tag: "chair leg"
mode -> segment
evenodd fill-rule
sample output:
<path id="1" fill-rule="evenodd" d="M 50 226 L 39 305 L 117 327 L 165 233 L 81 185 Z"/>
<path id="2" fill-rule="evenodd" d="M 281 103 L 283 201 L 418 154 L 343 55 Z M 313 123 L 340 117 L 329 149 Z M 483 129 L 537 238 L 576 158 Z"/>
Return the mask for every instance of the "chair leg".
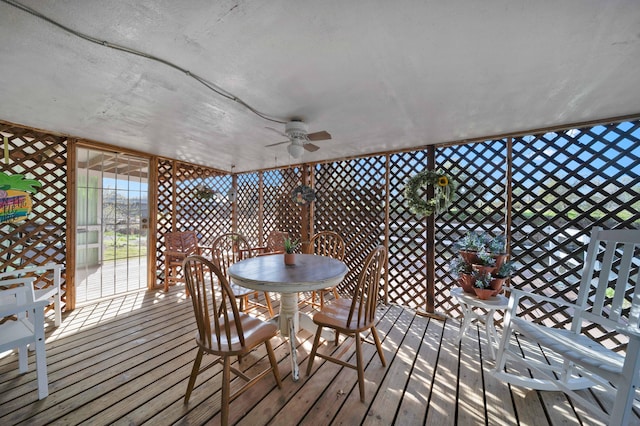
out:
<path id="1" fill-rule="evenodd" d="M 332 291 L 335 299 L 339 299 L 340 297 L 338 293 L 336 288 L 334 288 L 336 287 L 332 288 Z"/>
<path id="2" fill-rule="evenodd" d="M 383 367 L 385 367 L 386 363 L 381 344 L 381 342 L 377 333 L 376 327 L 372 327 L 371 330 L 376 346 L 378 354 L 380 358 Z"/>
<path id="3" fill-rule="evenodd" d="M 318 326 L 312 347 L 312 349 L 308 359 L 307 374 L 307 376 L 309 376 L 311 372 L 313 366 L 313 362 L 318 348 L 323 326 Z"/>
<path id="4" fill-rule="evenodd" d="M 44 338 L 39 338 L 36 342 L 35 346 L 36 352 L 36 367 L 37 373 L 38 391 L 38 395 L 39 399 L 45 399 L 48 395 L 48 385 L 47 368 L 45 346 Z"/>
<path id="5" fill-rule="evenodd" d="M 169 290 L 169 281 L 172 274 L 172 269 L 168 261 L 165 261 L 165 268 L 164 287 L 164 291 L 166 294 Z"/>
<path id="6" fill-rule="evenodd" d="M 54 295 L 54 315 L 55 326 L 58 327 L 61 325 L 61 319 L 62 321 L 61 312 L 61 297 L 59 292 Z"/>
<path id="7" fill-rule="evenodd" d="M 360 398 L 361 402 L 365 403 L 365 397 L 364 368 L 362 354 L 362 343 L 359 332 L 355 332 L 356 354 L 357 362 L 358 382 L 359 386 Z"/>
<path id="8" fill-rule="evenodd" d="M 188 403 L 190 396 L 195 384 L 196 378 L 199 373 L 199 371 L 203 355 L 203 350 L 199 347 L 192 369 L 191 375 L 189 380 L 184 402 L 185 404 Z"/>
<path id="9" fill-rule="evenodd" d="M 222 385 L 221 415 L 221 425 L 228 425 L 229 421 L 228 417 L 229 417 L 230 390 L 230 357 L 226 356 L 228 357 L 224 357 Z"/>
<path id="10" fill-rule="evenodd" d="M 267 308 L 269 312 L 270 317 L 273 318 L 274 314 L 274 313 L 269 295 L 267 292 L 264 292 L 265 301 L 266 301 Z"/>
<path id="11" fill-rule="evenodd" d="M 18 348 L 19 362 L 19 372 L 22 373 L 26 373 L 28 370 L 28 345 L 23 345 Z"/>
<path id="12" fill-rule="evenodd" d="M 265 344 L 267 351 L 273 374 L 277 384 L 278 388 L 282 389 L 282 384 L 279 372 L 277 361 L 270 340 L 265 340 Z"/>

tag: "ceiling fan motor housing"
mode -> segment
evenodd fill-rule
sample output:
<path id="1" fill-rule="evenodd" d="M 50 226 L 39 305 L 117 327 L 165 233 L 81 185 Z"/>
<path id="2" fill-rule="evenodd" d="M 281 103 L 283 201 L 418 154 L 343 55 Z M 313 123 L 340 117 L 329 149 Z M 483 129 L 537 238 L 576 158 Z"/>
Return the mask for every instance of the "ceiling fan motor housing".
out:
<path id="1" fill-rule="evenodd" d="M 307 140 L 308 128 L 307 124 L 301 121 L 291 121 L 286 123 L 285 128 L 285 132 L 291 139 L 296 139 Z"/>

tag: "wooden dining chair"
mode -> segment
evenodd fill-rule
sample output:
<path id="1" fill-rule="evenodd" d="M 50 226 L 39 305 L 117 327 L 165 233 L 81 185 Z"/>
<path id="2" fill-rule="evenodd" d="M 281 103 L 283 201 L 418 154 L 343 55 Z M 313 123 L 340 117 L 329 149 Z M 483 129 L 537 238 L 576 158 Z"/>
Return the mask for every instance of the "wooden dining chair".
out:
<path id="1" fill-rule="evenodd" d="M 382 278 L 382 271 L 385 266 L 387 257 L 386 250 L 383 246 L 379 246 L 367 256 L 355 290 L 354 296 L 350 303 L 345 303 L 347 299 L 340 299 L 327 305 L 313 316 L 313 322 L 318 326 L 307 366 L 307 376 L 311 374 L 314 358 L 318 356 L 334 363 L 357 370 L 360 395 L 361 402 L 365 401 L 364 374 L 364 366 L 362 352 L 362 344 L 361 333 L 370 330 L 383 367 L 386 363 L 380 340 L 375 327 L 375 318 L 380 282 Z M 330 355 L 317 352 L 320 342 L 322 331 L 325 327 L 355 339 L 356 357 L 356 365 L 352 364 Z"/>
<path id="2" fill-rule="evenodd" d="M 262 255 L 281 254 L 285 252 L 284 247 L 284 243 L 285 239 L 289 238 L 289 232 L 275 230 L 270 232 L 267 238 L 266 245 L 259 247 L 254 248 L 255 255 Z"/>
<path id="3" fill-rule="evenodd" d="M 185 274 L 186 285 L 190 293 L 197 326 L 196 344 L 198 349 L 186 391 L 184 403 L 188 404 L 198 374 L 219 363 L 223 366 L 222 379 L 221 424 L 227 426 L 229 419 L 229 403 L 243 393 L 259 380 L 272 373 L 279 388 L 282 388 L 277 362 L 270 339 L 278 334 L 278 330 L 276 325 L 239 311 L 236 303 L 234 294 L 223 272 L 212 262 L 199 255 L 195 255 L 187 258 L 184 262 L 183 267 Z M 262 344 L 265 345 L 270 364 L 269 368 L 252 377 L 247 376 L 244 372 L 232 366 L 232 359 L 237 356 L 239 365 L 242 357 Z M 232 394 L 230 390 L 231 372 L 247 382 Z M 201 368 L 202 358 L 206 354 L 217 356 L 215 360 Z"/>
<path id="4" fill-rule="evenodd" d="M 270 317 L 274 317 L 274 312 L 272 307 L 270 298 L 267 292 L 263 292 L 265 300 L 265 304 L 259 303 L 259 291 L 251 290 L 236 284 L 231 280 L 228 274 L 228 268 L 234 263 L 248 257 L 253 257 L 253 252 L 246 238 L 240 234 L 236 233 L 227 233 L 217 237 L 212 244 L 211 251 L 214 262 L 218 266 L 229 282 L 235 296 L 240 302 L 240 310 L 243 311 L 254 308 L 267 308 Z"/>
<path id="5" fill-rule="evenodd" d="M 345 243 L 342 237 L 337 233 L 333 231 L 322 231 L 315 234 L 310 240 L 308 252 L 310 254 L 321 255 L 331 257 L 343 261 L 345 254 Z M 332 292 L 335 299 L 338 299 L 339 297 L 336 287 L 312 291 L 310 299 L 303 300 L 314 307 L 322 309 L 324 306 L 324 294 L 328 292 Z M 317 295 L 319 302 L 316 302 Z"/>
<path id="6" fill-rule="evenodd" d="M 181 273 L 182 263 L 187 257 L 193 254 L 201 254 L 197 236 L 195 231 L 183 231 L 181 232 L 169 232 L 164 234 L 165 252 L 164 250 L 165 267 L 164 291 L 168 293 L 169 286 L 184 281 Z"/>

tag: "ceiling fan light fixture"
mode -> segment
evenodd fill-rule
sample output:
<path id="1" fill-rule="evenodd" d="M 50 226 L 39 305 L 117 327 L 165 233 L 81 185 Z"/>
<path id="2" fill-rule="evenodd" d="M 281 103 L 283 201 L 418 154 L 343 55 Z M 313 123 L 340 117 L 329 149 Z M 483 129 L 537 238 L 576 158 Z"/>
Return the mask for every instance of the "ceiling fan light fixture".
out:
<path id="1" fill-rule="evenodd" d="M 297 141 L 293 141 L 287 148 L 288 153 L 293 157 L 293 158 L 298 159 L 303 155 L 304 151 L 303 144 Z"/>

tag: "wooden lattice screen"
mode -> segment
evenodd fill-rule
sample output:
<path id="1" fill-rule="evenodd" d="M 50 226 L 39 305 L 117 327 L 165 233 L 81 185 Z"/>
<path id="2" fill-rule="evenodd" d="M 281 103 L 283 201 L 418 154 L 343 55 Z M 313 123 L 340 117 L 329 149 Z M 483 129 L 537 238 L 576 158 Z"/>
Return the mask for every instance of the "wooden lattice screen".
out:
<path id="1" fill-rule="evenodd" d="M 640 228 L 640 121 L 600 125 L 587 128 L 518 137 L 513 140 L 513 195 L 512 252 L 520 267 L 514 284 L 537 292 L 575 301 L 590 228 L 597 225 L 606 228 Z M 565 325 L 571 321 L 570 312 L 557 312 L 548 306 L 540 305 L 530 317 L 554 325 Z M 612 342 L 599 330 L 587 327 L 586 332 L 599 341 L 606 341 L 620 350 L 620 342 Z M 638 277 L 639 265 L 634 264 L 630 277 Z M 626 299 L 632 301 L 631 285 Z"/>
<path id="2" fill-rule="evenodd" d="M 301 184 L 301 170 L 297 168 L 288 168 L 280 170 L 274 170 L 261 173 L 242 174 L 238 176 L 238 232 L 246 236 L 253 246 L 263 246 L 268 233 L 275 230 L 288 232 L 292 239 L 301 239 L 302 217 L 302 208 L 293 203 L 290 195 L 294 188 Z M 262 198 L 259 197 L 262 191 Z"/>
<path id="3" fill-rule="evenodd" d="M 349 272 L 338 288 L 340 293 L 349 293 L 354 288 L 363 263 L 368 253 L 380 244 L 384 244 L 385 228 L 386 190 L 385 182 L 386 168 L 386 158 L 382 156 L 371 157 L 316 165 L 314 177 L 317 200 L 314 207 L 314 232 L 326 230 L 336 231 L 344 238 L 346 247 L 345 262 L 349 268 Z"/>
<path id="4" fill-rule="evenodd" d="M 232 221 L 231 216 L 232 204 L 229 200 L 228 195 L 232 180 L 230 175 L 212 169 L 170 160 L 160 159 L 158 163 L 158 184 L 157 193 L 158 201 L 156 251 L 156 285 L 163 284 L 164 276 L 164 240 L 163 235 L 167 232 L 193 230 L 197 232 L 200 245 L 204 247 L 210 246 L 214 238 L 221 233 L 230 232 Z"/>
<path id="5" fill-rule="evenodd" d="M 8 152 L 8 165 L 4 157 L 0 159 L 0 170 L 9 175 L 22 174 L 25 178 L 38 180 L 42 185 L 32 197 L 33 209 L 27 220 L 15 223 L 0 223 L 0 271 L 12 270 L 25 266 L 42 265 L 53 262 L 66 265 L 67 157 L 67 142 L 66 138 L 29 130 L 14 126 L 0 124 L 0 143 L 4 144 L 3 138 L 6 137 Z M 63 291 L 62 300 L 66 306 L 66 281 L 63 273 L 62 287 Z M 36 286 L 51 285 L 45 277 L 39 277 Z"/>
<path id="6" fill-rule="evenodd" d="M 295 238 L 303 238 L 310 232 L 331 229 L 340 232 L 347 242 L 347 262 L 351 271 L 339 291 L 348 293 L 366 252 L 378 244 L 386 244 L 389 251 L 387 300 L 417 309 L 425 309 L 427 288 L 426 261 L 427 243 L 433 239 L 435 252 L 435 311 L 457 318 L 461 313 L 448 297 L 448 290 L 455 284 L 447 265 L 453 253 L 451 244 L 469 229 L 510 235 L 510 252 L 518 268 L 511 285 L 571 300 L 575 295 L 590 228 L 597 225 L 607 228 L 640 228 L 640 122 L 632 121 L 457 145 L 435 146 L 435 167 L 447 171 L 458 183 L 458 195 L 449 211 L 436 218 L 434 235 L 428 235 L 427 221 L 408 212 L 403 194 L 407 179 L 427 166 L 427 150 L 393 153 L 356 159 L 235 175 L 163 158 L 157 161 L 157 285 L 163 281 L 163 233 L 174 230 L 197 230 L 202 245 L 208 245 L 216 235 L 233 230 L 246 234 L 254 245 L 262 245 L 270 230 L 285 230 Z M 0 133 L 8 138 L 9 164 L 1 161 L 3 172 L 41 181 L 43 186 L 34 196 L 34 211 L 28 221 L 0 226 L 2 269 L 16 268 L 23 264 L 66 263 L 68 139 L 8 124 L 0 124 Z M 561 327 L 569 323 L 571 315 L 540 304 L 530 318 Z M 291 191 L 303 182 L 314 186 L 318 197 L 311 209 L 298 207 L 291 199 Z M 624 346 L 597 329 L 587 329 L 591 336 L 616 348 Z M 235 181 L 238 188 L 235 207 L 228 195 Z M 640 266 L 634 264 L 631 276 L 637 276 Z"/>

